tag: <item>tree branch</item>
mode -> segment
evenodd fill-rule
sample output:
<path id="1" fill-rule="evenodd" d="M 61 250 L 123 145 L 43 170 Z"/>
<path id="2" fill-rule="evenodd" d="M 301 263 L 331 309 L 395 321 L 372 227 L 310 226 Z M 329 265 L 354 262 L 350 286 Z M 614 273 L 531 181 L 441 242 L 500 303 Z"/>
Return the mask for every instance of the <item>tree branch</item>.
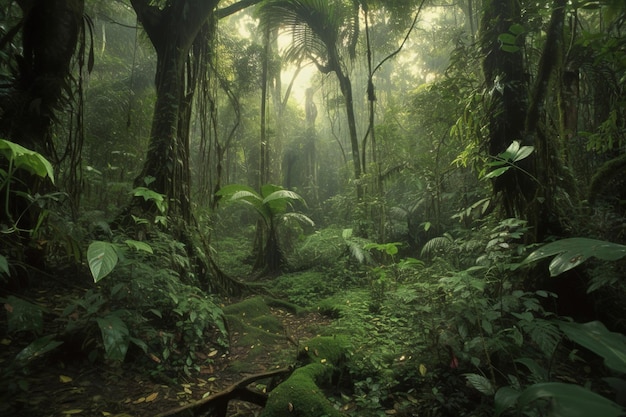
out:
<path id="1" fill-rule="evenodd" d="M 155 417 L 176 417 L 208 415 L 218 417 L 225 417 L 228 404 L 230 400 L 241 400 L 253 403 L 264 407 L 268 399 L 266 394 L 251 390 L 247 386 L 255 381 L 279 376 L 286 376 L 293 372 L 293 367 L 287 367 L 263 373 L 252 375 L 243 379 L 227 388 L 219 392 L 197 401 L 156 415 Z"/>
<path id="2" fill-rule="evenodd" d="M 217 10 L 216 15 L 218 19 L 224 18 L 242 10 L 250 6 L 260 3 L 263 0 L 242 0 L 238 2 L 224 8 Z"/>

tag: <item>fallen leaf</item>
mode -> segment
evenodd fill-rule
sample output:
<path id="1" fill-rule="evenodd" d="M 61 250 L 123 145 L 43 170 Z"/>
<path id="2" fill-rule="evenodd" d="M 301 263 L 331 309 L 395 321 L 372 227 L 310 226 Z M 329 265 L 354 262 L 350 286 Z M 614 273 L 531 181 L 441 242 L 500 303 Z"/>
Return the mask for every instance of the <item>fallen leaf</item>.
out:
<path id="1" fill-rule="evenodd" d="M 209 352 L 208 357 L 213 357 L 217 355 L 218 353 L 218 351 L 216 350 L 211 350 L 213 351 Z"/>
<path id="2" fill-rule="evenodd" d="M 6 311 L 10 313 L 14 312 L 13 311 L 13 308 L 11 304 L 5 303 L 4 306 Z"/>
<path id="3" fill-rule="evenodd" d="M 294 411 L 294 407 L 292 403 L 290 401 L 288 404 L 288 410 L 289 412 L 293 412 Z"/>
<path id="4" fill-rule="evenodd" d="M 60 382 L 63 383 L 68 383 L 72 381 L 73 379 L 71 377 L 64 375 L 60 375 L 59 378 Z"/>
<path id="5" fill-rule="evenodd" d="M 419 372 L 421 376 L 425 376 L 427 372 L 427 369 L 425 365 L 424 364 L 420 364 L 419 367 Z"/>
<path id="6" fill-rule="evenodd" d="M 0 341 L 0 345 L 1 344 L 5 346 L 7 346 L 11 344 L 11 340 L 5 338 Z"/>
<path id="7" fill-rule="evenodd" d="M 155 400 L 158 396 L 158 392 L 155 392 L 146 397 L 146 402 L 151 402 Z"/>
<path id="8" fill-rule="evenodd" d="M 146 401 L 146 398 L 144 397 L 140 397 L 140 398 L 134 401 L 133 400 L 133 404 L 140 404 Z"/>
<path id="9" fill-rule="evenodd" d="M 62 414 L 67 415 L 73 415 L 82 413 L 84 411 L 81 409 L 71 409 L 73 410 L 68 410 L 62 411 Z"/>

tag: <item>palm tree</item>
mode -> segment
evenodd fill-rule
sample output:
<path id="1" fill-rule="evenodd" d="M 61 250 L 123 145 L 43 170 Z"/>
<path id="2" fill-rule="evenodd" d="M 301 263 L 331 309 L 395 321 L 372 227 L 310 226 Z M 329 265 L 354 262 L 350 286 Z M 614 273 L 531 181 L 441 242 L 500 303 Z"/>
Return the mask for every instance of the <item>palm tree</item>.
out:
<path id="1" fill-rule="evenodd" d="M 357 197 L 361 200 L 363 191 L 359 181 L 362 171 L 353 102 L 352 87 L 347 68 L 340 52 L 342 48 L 347 49 L 348 55 L 353 57 L 358 31 L 358 2 L 335 0 L 268 0 L 260 4 L 258 11 L 262 25 L 273 28 L 284 27 L 288 28 L 292 36 L 292 42 L 285 54 L 287 59 L 298 60 L 304 57 L 311 60 L 317 67 L 319 71 L 325 74 L 334 72 L 338 80 L 341 92 L 344 98 L 351 145 L 355 180 L 357 180 Z"/>
<path id="2" fill-rule="evenodd" d="M 259 250 L 254 270 L 265 272 L 274 272 L 280 269 L 284 262 L 284 255 L 279 246 L 278 231 L 278 226 L 290 220 L 295 220 L 299 223 L 314 226 L 314 222 L 307 216 L 299 212 L 287 211 L 295 200 L 305 204 L 304 200 L 299 194 L 276 185 L 270 184 L 262 185 L 260 194 L 247 185 L 232 184 L 221 188 L 216 194 L 226 201 L 243 203 L 250 206 L 259 214 L 261 229 L 257 231 L 257 236 L 264 239 L 258 245 Z"/>

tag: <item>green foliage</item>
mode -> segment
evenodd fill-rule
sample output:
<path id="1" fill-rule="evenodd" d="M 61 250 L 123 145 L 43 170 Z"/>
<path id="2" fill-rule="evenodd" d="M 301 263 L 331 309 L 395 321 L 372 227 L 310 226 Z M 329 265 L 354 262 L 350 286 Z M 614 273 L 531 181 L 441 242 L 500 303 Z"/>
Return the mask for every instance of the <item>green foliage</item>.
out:
<path id="1" fill-rule="evenodd" d="M 494 157 L 495 160 L 487 163 L 487 166 L 495 169 L 484 175 L 481 179 L 489 179 L 498 177 L 510 169 L 513 168 L 519 169 L 523 171 L 516 163 L 526 158 L 532 154 L 535 148 L 531 146 L 520 146 L 520 141 L 513 141 L 505 151 Z M 530 175 L 527 171 L 526 174 Z"/>
<path id="2" fill-rule="evenodd" d="M 288 229 L 296 224 L 303 226 L 314 227 L 314 222 L 307 216 L 299 212 L 287 211 L 295 201 L 305 204 L 301 196 L 296 193 L 271 184 L 262 185 L 260 193 L 255 192 L 252 188 L 244 185 L 233 184 L 222 187 L 216 194 L 227 202 L 242 203 L 252 208 L 259 216 L 263 223 L 262 228 L 257 228 L 257 234 L 262 240 L 257 256 L 256 268 L 267 268 L 275 270 L 283 266 L 285 260 L 284 247 L 280 247 L 279 224 Z"/>
<path id="3" fill-rule="evenodd" d="M 8 333 L 23 332 L 31 332 L 38 335 L 42 333 L 43 329 L 43 315 L 44 311 L 41 307 L 23 299 L 13 296 L 9 296 L 0 300 L 4 304 L 4 308 L 7 312 Z"/>
<path id="4" fill-rule="evenodd" d="M 616 417 L 623 416 L 626 410 L 615 403 L 589 390 L 578 385 L 555 382 L 546 382 L 532 385 L 520 393 L 508 390 L 499 392 L 496 396 L 496 417 L 508 408 L 515 406 L 525 414 L 530 416 L 539 415 L 548 415 L 558 417 L 586 417 L 599 416 Z"/>
<path id="5" fill-rule="evenodd" d="M 90 244 L 87 251 L 87 258 L 93 278 L 96 283 L 109 274 L 110 274 L 118 263 L 120 255 L 125 251 L 124 245 L 111 243 L 102 241 L 95 241 Z M 123 242 L 128 248 L 146 252 L 152 254 L 153 250 L 149 244 L 145 242 L 127 239 Z"/>
<path id="6" fill-rule="evenodd" d="M 594 321 L 585 324 L 570 322 L 558 322 L 559 327 L 567 337 L 589 350 L 602 357 L 606 366 L 611 369 L 622 374 L 626 374 L 626 336 L 620 333 L 612 332 L 608 331 L 604 325 L 598 321 Z"/>
<path id="7" fill-rule="evenodd" d="M 602 260 L 614 261 L 623 258 L 626 254 L 626 246 L 609 242 L 586 238 L 568 238 L 546 244 L 529 255 L 524 261 L 525 265 L 545 258 L 554 256 L 549 267 L 551 277 L 557 276 L 579 265 L 591 257 L 595 257 Z"/>
<path id="8" fill-rule="evenodd" d="M 34 175 L 44 178 L 49 178 L 54 184 L 54 174 L 52 166 L 48 160 L 40 154 L 34 151 L 27 149 L 20 145 L 4 139 L 0 139 L 0 152 L 9 162 L 9 167 L 7 171 L 1 170 L 0 175 L 1 184 L 0 189 L 1 190 L 8 186 L 13 179 L 15 173 L 18 169 L 22 169 Z"/>

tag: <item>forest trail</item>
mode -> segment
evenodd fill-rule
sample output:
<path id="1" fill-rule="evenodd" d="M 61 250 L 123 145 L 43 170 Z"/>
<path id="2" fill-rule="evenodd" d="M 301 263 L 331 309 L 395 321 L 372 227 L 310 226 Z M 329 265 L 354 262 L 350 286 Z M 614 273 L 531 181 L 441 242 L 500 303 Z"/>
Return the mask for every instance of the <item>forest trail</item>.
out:
<path id="1" fill-rule="evenodd" d="M 18 415 L 35 417 L 84 416 L 150 417 L 221 391 L 248 376 L 285 367 L 295 363 L 298 346 L 316 335 L 316 330 L 328 324 L 331 320 L 315 312 L 309 312 L 297 314 L 282 307 L 268 307 L 260 296 L 251 299 L 233 301 L 224 307 L 230 332 L 230 346 L 228 351 L 219 351 L 211 347 L 205 352 L 197 353 L 198 361 L 203 363 L 197 371 L 188 376 L 168 377 L 165 372 L 156 373 L 142 359 L 136 363 L 128 361 L 118 366 L 100 363 L 92 364 L 84 358 L 74 358 L 61 349 L 60 354 L 43 358 L 31 369 L 24 379 L 29 387 L 14 397 L 14 401 L 22 406 Z M 238 401 L 230 401 L 228 416 L 256 416 L 261 408 L 252 404 Z M 20 350 L 12 347 L 11 338 L 4 338 L 0 362 L 6 363 Z M 250 313 L 250 300 L 258 306 L 257 314 Z M 262 390 L 266 381 L 259 381 L 257 388 Z"/>

